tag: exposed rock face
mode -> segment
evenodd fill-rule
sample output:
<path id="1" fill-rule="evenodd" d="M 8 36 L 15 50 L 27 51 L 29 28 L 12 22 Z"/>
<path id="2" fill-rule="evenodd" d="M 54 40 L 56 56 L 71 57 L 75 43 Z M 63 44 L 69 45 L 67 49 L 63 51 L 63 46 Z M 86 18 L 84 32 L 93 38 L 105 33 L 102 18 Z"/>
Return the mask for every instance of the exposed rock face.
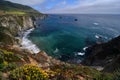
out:
<path id="1" fill-rule="evenodd" d="M 34 26 L 34 22 L 32 18 L 33 17 L 24 16 L 23 19 L 23 29 L 25 30 L 31 28 L 35 27 Z"/>
<path id="2" fill-rule="evenodd" d="M 43 51 L 40 52 L 35 55 L 35 57 L 36 59 L 40 61 L 41 61 L 41 63 L 45 62 L 49 62 L 51 60 L 47 57 L 49 56 Z"/>
<path id="3" fill-rule="evenodd" d="M 39 67 L 48 68 L 50 66 L 49 62 L 50 64 L 50 59 L 48 55 L 43 51 L 40 52 L 35 55 L 35 57 L 39 63 Z"/>
<path id="4" fill-rule="evenodd" d="M 105 71 L 111 72 L 114 71 L 114 70 L 119 68 L 120 66 L 120 36 L 116 37 L 118 38 L 115 38 L 110 41 L 106 43 L 101 44 L 97 44 L 93 46 L 88 48 L 87 51 L 88 58 L 87 56 L 86 58 L 82 63 L 82 64 L 92 66 L 101 66 L 105 67 L 104 70 Z"/>
<path id="5" fill-rule="evenodd" d="M 43 68 L 44 69 L 48 69 L 51 67 L 49 66 L 60 65 L 64 64 L 66 63 L 59 61 L 61 60 L 57 60 L 49 56 L 48 56 L 46 52 L 42 51 L 37 54 L 31 54 L 31 51 L 30 53 L 28 49 L 28 51 L 20 48 L 19 46 L 14 46 L 16 45 L 12 46 L 11 45 L 7 46 L 1 46 L 0 44 L 0 49 L 2 49 L 13 52 L 14 53 L 16 54 L 14 55 L 18 55 L 22 58 L 20 59 L 22 60 L 14 62 L 19 66 L 21 66 L 25 64 L 29 64 L 36 65 L 39 67 Z"/>
<path id="6" fill-rule="evenodd" d="M 34 19 L 33 21 L 32 17 L 28 16 L 23 16 L 11 15 L 8 15 L 4 16 L 0 16 L 0 35 L 4 35 L 0 37 L 1 38 L 0 41 L 1 42 L 9 44 L 17 44 L 17 40 L 19 40 L 14 37 L 18 37 L 16 36 L 21 35 L 23 31 L 34 27 Z M 8 39 L 3 39 L 6 38 Z M 7 41 L 4 41 L 5 40 Z"/>
<path id="7" fill-rule="evenodd" d="M 46 52 L 42 51 L 38 52 L 40 53 L 35 54 L 34 58 L 39 62 L 39 67 L 46 68 L 50 69 L 49 68 L 50 66 L 57 65 L 64 64 L 66 63 L 59 61 L 61 60 L 57 60 L 47 55 Z"/>
<path id="8" fill-rule="evenodd" d="M 28 29 L 33 28 L 34 28 L 36 24 L 35 23 L 37 22 L 34 22 L 38 19 L 42 19 L 46 16 L 45 15 L 37 16 L 39 17 L 33 16 L 29 16 L 25 15 L 27 16 L 23 15 L 25 16 L 11 15 L 7 15 L 3 16 L 0 16 L 0 48 L 5 49 L 9 51 L 11 51 L 17 54 L 18 54 L 23 57 L 20 62 L 16 62 L 16 64 L 18 64 L 20 66 L 26 64 L 34 64 L 39 66 L 40 67 L 45 68 L 43 69 L 48 69 L 50 65 L 51 66 L 57 64 L 64 64 L 64 63 L 58 60 L 54 59 L 46 54 L 44 51 L 39 52 L 39 53 L 34 55 L 31 51 L 21 48 L 18 46 L 17 46 L 20 42 L 21 44 L 21 39 L 19 37 L 21 36 L 22 37 L 23 32 Z"/>

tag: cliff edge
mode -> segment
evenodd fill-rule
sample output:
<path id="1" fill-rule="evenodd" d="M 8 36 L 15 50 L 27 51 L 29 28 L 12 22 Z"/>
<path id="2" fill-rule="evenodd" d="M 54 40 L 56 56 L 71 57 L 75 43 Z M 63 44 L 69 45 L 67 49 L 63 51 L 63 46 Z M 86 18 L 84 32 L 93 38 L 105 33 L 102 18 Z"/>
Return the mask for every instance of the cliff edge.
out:
<path id="1" fill-rule="evenodd" d="M 119 36 L 115 38 L 107 42 L 108 43 L 97 44 L 88 48 L 86 52 L 87 56 L 83 61 L 82 64 L 90 66 L 100 66 L 104 68 L 103 71 L 108 72 L 114 72 L 114 71 L 119 69 L 120 67 L 120 36 Z"/>
<path id="2" fill-rule="evenodd" d="M 0 80 L 99 80 L 100 77 L 100 80 L 110 80 L 111 76 L 107 74 L 103 77 L 103 73 L 100 72 L 95 69 L 91 68 L 87 66 L 84 66 L 80 64 L 79 65 L 66 63 L 59 60 L 57 60 L 47 55 L 44 51 L 40 51 L 39 53 L 35 54 L 28 50 L 20 47 L 21 39 L 23 36 L 23 32 L 31 28 L 35 28 L 36 24 L 36 20 L 39 18 L 41 19 L 45 17 L 46 16 L 42 14 L 35 10 L 30 7 L 24 5 L 18 4 L 3 0 L 0 0 Z M 119 39 L 117 41 L 113 42 L 111 40 L 110 44 L 104 43 L 106 44 L 97 45 L 90 48 L 88 48 L 88 50 L 91 54 L 91 57 L 93 53 L 93 55 L 98 53 L 102 53 L 102 52 L 98 52 L 107 48 L 105 47 L 108 47 L 107 50 L 111 49 L 112 50 L 113 48 L 113 52 L 112 53 L 109 51 L 111 55 L 110 57 L 114 55 L 112 55 L 115 51 L 117 56 L 116 48 L 118 51 L 119 49 L 118 43 Z M 87 59 L 87 57 L 84 63 L 91 65 L 91 63 L 94 64 L 96 63 L 96 59 L 93 58 L 93 60 L 88 58 L 88 62 Z M 107 54 L 103 57 L 104 54 L 99 54 L 101 55 L 100 59 L 107 59 L 105 58 L 109 55 L 104 51 L 102 51 Z M 117 58 L 116 59 L 111 61 L 114 63 L 113 61 L 117 62 L 116 61 L 116 60 L 119 62 Z M 114 43 L 116 46 L 109 48 L 110 45 L 111 47 Z M 94 49 L 99 50 L 95 52 Z M 106 58 L 110 60 L 112 58 Z M 101 65 L 102 65 L 102 63 L 98 63 Z"/>

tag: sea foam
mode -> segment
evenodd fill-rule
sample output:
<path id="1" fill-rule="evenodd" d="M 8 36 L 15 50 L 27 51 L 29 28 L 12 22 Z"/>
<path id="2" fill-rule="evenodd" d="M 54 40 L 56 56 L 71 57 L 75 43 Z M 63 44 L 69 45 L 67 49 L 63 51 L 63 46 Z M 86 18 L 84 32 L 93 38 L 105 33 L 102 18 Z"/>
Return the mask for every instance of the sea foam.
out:
<path id="1" fill-rule="evenodd" d="M 86 51 L 86 49 L 89 47 L 84 47 L 83 50 Z"/>
<path id="2" fill-rule="evenodd" d="M 97 26 L 100 24 L 98 23 L 92 23 Z"/>
<path id="3" fill-rule="evenodd" d="M 82 56 L 86 54 L 85 53 L 79 52 L 78 51 L 78 55 Z"/>
<path id="4" fill-rule="evenodd" d="M 60 51 L 58 50 L 60 49 L 56 48 L 53 53 L 58 53 Z"/>
<path id="5" fill-rule="evenodd" d="M 28 35 L 35 29 L 33 28 L 31 29 L 30 29 L 25 32 L 24 33 L 22 39 L 22 44 L 21 42 L 22 47 L 31 51 L 34 53 L 36 53 L 40 52 L 40 50 L 36 45 L 32 43 L 33 42 L 28 39 Z"/>

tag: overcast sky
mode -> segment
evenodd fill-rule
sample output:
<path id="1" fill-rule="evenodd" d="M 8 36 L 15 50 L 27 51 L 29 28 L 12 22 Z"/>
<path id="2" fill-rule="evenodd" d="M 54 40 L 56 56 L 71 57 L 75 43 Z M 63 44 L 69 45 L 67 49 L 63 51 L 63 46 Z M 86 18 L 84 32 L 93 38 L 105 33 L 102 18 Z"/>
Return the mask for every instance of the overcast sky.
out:
<path id="1" fill-rule="evenodd" d="M 84 14 L 85 12 L 85 14 L 92 13 L 96 13 L 101 14 L 99 13 L 106 14 L 120 14 L 120 0 L 7 0 L 10 1 L 17 3 L 24 4 L 24 5 L 28 5 L 38 10 L 43 13 L 74 13 L 78 14 L 80 13 Z"/>

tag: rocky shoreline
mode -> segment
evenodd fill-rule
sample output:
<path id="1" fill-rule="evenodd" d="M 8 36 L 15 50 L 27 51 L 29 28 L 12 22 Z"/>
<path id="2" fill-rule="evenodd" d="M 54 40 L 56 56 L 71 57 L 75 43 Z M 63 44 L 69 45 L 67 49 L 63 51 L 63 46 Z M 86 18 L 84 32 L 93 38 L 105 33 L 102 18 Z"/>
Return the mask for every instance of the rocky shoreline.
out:
<path id="1" fill-rule="evenodd" d="M 34 30 L 34 28 L 30 28 L 32 29 L 29 29 L 23 33 L 23 36 L 21 40 L 22 40 L 21 43 L 21 48 L 27 49 L 31 51 L 32 53 L 36 54 L 40 52 L 40 49 L 33 43 L 31 43 L 33 42 L 29 40 L 28 37 L 30 33 Z"/>
<path id="2" fill-rule="evenodd" d="M 35 58 L 38 62 L 41 62 L 40 58 L 42 59 L 43 57 L 44 67 L 46 66 L 44 65 L 51 65 L 51 63 L 58 64 L 63 64 L 65 63 L 58 60 L 54 59 L 46 54 L 44 51 L 39 51 L 35 52 L 30 49 L 29 51 L 26 47 L 30 48 L 30 45 L 26 46 L 27 45 L 21 45 L 23 37 L 26 38 L 30 32 L 24 34 L 25 32 L 30 30 L 30 31 L 37 26 L 36 22 L 34 22 L 38 19 L 42 19 L 46 16 L 44 15 L 40 17 L 28 16 L 19 16 L 15 15 L 9 16 L 11 15 L 7 15 L 5 16 L 0 16 L 0 27 L 2 31 L 0 33 L 1 34 L 0 39 L 1 39 L 0 44 L 0 48 L 6 49 L 11 51 L 15 51 L 19 52 L 19 51 L 24 54 L 28 53 L 28 57 L 30 55 Z M 117 59 L 115 59 L 116 54 L 118 57 L 119 55 L 119 37 L 116 38 L 106 43 L 98 44 L 92 46 L 86 49 L 86 54 L 87 56 L 82 62 L 83 65 L 92 66 L 97 69 L 101 69 L 105 71 L 115 71 L 113 70 L 117 67 L 119 66 L 114 66 L 116 67 L 114 69 L 110 67 L 108 69 L 107 67 L 112 64 L 114 64 L 113 62 L 117 61 L 119 60 L 119 56 Z M 120 64 L 118 63 L 114 65 L 116 65 Z M 108 64 L 105 66 L 103 65 Z M 31 42 L 30 42 L 28 43 L 33 43 Z M 26 43 L 24 44 L 29 44 L 27 43 Z M 39 60 L 38 58 L 39 55 Z M 101 67 L 96 67 L 99 66 Z M 44 61 L 45 59 L 45 63 Z M 34 46 L 35 48 L 35 45 Z"/>
<path id="3" fill-rule="evenodd" d="M 86 55 L 87 57 L 83 60 L 82 64 L 84 65 L 91 66 L 97 66 L 95 67 L 99 66 L 103 68 L 103 71 L 108 72 L 113 72 L 119 69 L 120 65 L 119 61 L 120 57 L 120 41 L 119 43 L 120 39 L 120 36 L 117 37 L 105 43 L 97 44 L 94 45 L 86 49 Z"/>
<path id="4" fill-rule="evenodd" d="M 12 15 L 14 16 L 1 16 L 0 21 L 1 21 L 0 25 L 3 27 L 8 29 L 8 31 L 10 31 L 9 35 L 13 37 L 8 38 L 10 39 L 8 40 L 7 38 L 7 42 L 9 43 L 3 42 L 5 41 L 1 42 L 0 48 L 3 49 L 5 49 L 9 51 L 15 52 L 16 54 L 16 52 L 20 55 L 24 56 L 25 55 L 27 56 L 28 60 L 23 59 L 24 61 L 19 64 L 25 65 L 23 64 L 27 63 L 27 65 L 29 61 L 31 63 L 29 64 L 34 64 L 39 66 L 40 67 L 45 68 L 49 68 L 50 65 L 57 64 L 63 64 L 65 63 L 58 60 L 54 59 L 46 54 L 44 51 L 36 50 L 38 51 L 31 51 L 37 46 L 33 44 L 32 43 L 32 47 L 30 50 L 30 46 L 29 44 L 33 42 L 29 41 L 28 43 L 25 43 L 21 40 L 25 40 L 29 34 L 37 25 L 35 21 L 38 19 L 42 19 L 47 15 L 44 15 L 40 17 L 34 17 L 34 20 L 32 15 L 32 17 L 30 16 L 16 16 Z M 11 39 L 13 39 L 13 41 L 11 42 L 8 41 Z M 18 20 L 22 21 L 21 22 L 21 25 L 20 22 Z M 5 37 L 4 35 L 3 37 Z M 26 46 L 27 45 L 29 46 Z M 29 48 L 26 48 L 27 47 Z"/>
<path id="5" fill-rule="evenodd" d="M 23 38 L 26 39 L 29 32 L 29 29 L 31 30 L 33 28 L 37 27 L 36 20 L 38 19 L 42 19 L 47 15 L 44 15 L 40 13 L 32 8 L 28 6 L 23 5 L 10 2 L 9 1 L 1 0 L 0 2 L 2 7 L 0 7 L 0 80 L 37 80 L 35 79 L 44 80 L 69 80 L 74 79 L 72 80 L 86 79 L 90 79 L 94 78 L 94 76 L 93 72 L 98 73 L 98 71 L 94 69 L 90 68 L 80 65 L 74 65 L 63 62 L 59 60 L 57 60 L 47 55 L 46 52 L 42 51 L 41 51 L 36 54 L 30 50 L 26 49 L 27 48 L 22 48 L 23 44 L 21 47 L 22 40 Z M 4 9 L 7 7 L 8 7 L 8 9 Z M 16 12 L 18 13 L 13 13 Z M 28 32 L 25 31 L 27 31 L 28 29 Z"/>

